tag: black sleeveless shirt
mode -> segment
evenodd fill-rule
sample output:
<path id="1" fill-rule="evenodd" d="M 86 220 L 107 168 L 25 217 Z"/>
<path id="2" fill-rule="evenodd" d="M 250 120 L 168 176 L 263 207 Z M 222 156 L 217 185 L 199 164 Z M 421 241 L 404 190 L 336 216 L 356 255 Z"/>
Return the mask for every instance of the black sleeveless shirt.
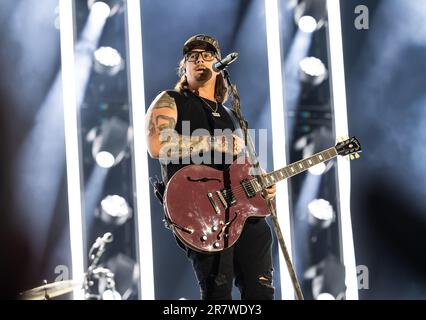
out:
<path id="1" fill-rule="evenodd" d="M 188 135 L 188 130 L 183 130 L 183 121 L 188 121 L 190 126 L 189 132 L 192 136 L 195 130 L 200 129 L 206 129 L 212 136 L 215 129 L 225 130 L 226 129 L 233 131 L 235 130 L 233 122 L 228 113 L 224 108 L 223 105 L 218 103 L 218 107 L 217 111 L 220 115 L 220 117 L 214 117 L 211 111 L 216 109 L 216 102 L 203 98 L 204 100 L 188 90 L 180 92 L 170 90 L 166 92 L 175 100 L 177 108 L 177 118 L 175 130 L 180 135 Z M 163 175 L 163 180 L 166 182 L 172 177 L 174 173 L 188 164 L 182 164 L 185 163 L 192 163 L 192 159 L 186 159 L 187 162 L 180 158 L 179 164 L 175 163 L 170 163 L 166 165 L 162 165 Z M 216 156 L 214 152 L 212 152 L 209 163 L 201 163 L 219 170 L 224 170 L 228 165 L 224 164 L 224 160 L 222 155 Z M 223 158 L 219 163 L 214 163 L 214 158 Z M 206 103 L 210 105 L 210 109 L 206 104 Z"/>

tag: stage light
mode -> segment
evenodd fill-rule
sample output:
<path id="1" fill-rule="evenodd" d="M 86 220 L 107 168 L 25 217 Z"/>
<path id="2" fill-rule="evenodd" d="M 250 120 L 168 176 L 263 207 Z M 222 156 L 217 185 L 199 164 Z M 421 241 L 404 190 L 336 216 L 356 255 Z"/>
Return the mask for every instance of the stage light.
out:
<path id="1" fill-rule="evenodd" d="M 96 154 L 96 158 L 95 159 L 98 165 L 101 167 L 105 168 L 109 168 L 113 166 L 115 161 L 114 156 L 110 153 L 106 151 L 101 151 Z"/>
<path id="2" fill-rule="evenodd" d="M 317 23 L 316 19 L 311 16 L 303 16 L 299 19 L 298 24 L 299 28 L 304 32 L 308 33 L 312 33 L 317 27 Z"/>
<path id="3" fill-rule="evenodd" d="M 111 289 L 107 289 L 103 292 L 102 296 L 102 300 L 122 300 L 122 298 L 119 292 L 116 291 Z"/>
<path id="4" fill-rule="evenodd" d="M 335 297 L 332 295 L 328 293 L 321 293 L 317 296 L 316 300 L 335 300 Z"/>
<path id="5" fill-rule="evenodd" d="M 115 276 L 115 288 L 119 293 L 123 300 L 127 300 L 133 296 L 137 291 L 137 286 L 140 276 L 138 264 L 131 258 L 126 255 L 120 253 L 108 260 L 106 263 L 107 268 L 113 272 Z"/>
<path id="6" fill-rule="evenodd" d="M 131 138 L 131 131 L 127 123 L 117 117 L 113 117 L 105 121 L 97 130 L 97 134 L 93 141 L 92 148 L 92 154 L 98 165 L 104 168 L 109 168 L 116 165 L 124 158 L 128 144 Z"/>
<path id="7" fill-rule="evenodd" d="M 274 139 L 272 139 L 273 149 L 273 161 L 275 167 L 281 167 L 286 165 L 286 130 L 285 126 L 284 97 L 282 88 L 284 87 L 283 67 L 281 57 L 282 57 L 280 37 L 279 8 L 277 0 L 264 0 L 267 44 L 270 101 L 272 130 Z M 288 186 L 287 182 L 283 182 L 277 190 L 276 199 L 276 206 L 278 214 L 278 221 L 283 227 L 284 238 L 290 257 L 292 254 L 292 245 L 290 228 L 291 224 L 289 204 L 287 200 L 288 190 Z M 289 274 L 285 267 L 280 268 L 281 290 L 282 299 L 289 300 L 295 300 L 294 292 Z M 279 253 L 279 263 L 281 267 L 286 264 L 283 254 Z"/>
<path id="8" fill-rule="evenodd" d="M 311 33 L 318 29 L 322 27 L 325 21 L 326 13 L 325 0 L 303 0 L 298 3 L 295 9 L 294 17 L 296 23 L 302 31 L 307 33 Z"/>
<path id="9" fill-rule="evenodd" d="M 124 198 L 120 196 L 116 195 L 108 195 L 101 201 L 100 206 L 98 213 L 99 218 L 106 223 L 113 224 L 118 226 L 124 224 L 127 220 L 131 218 L 132 214 L 132 209 Z"/>
<path id="10" fill-rule="evenodd" d="M 308 210 L 310 214 L 309 217 L 309 223 L 315 226 L 319 226 L 322 228 L 327 228 L 333 222 L 335 217 L 335 213 L 332 206 L 329 201 L 322 199 L 313 199 L 308 205 Z"/>
<path id="11" fill-rule="evenodd" d="M 119 52 L 115 49 L 111 47 L 99 47 L 94 53 L 94 67 L 95 71 L 101 74 L 106 74 L 112 76 L 116 74 L 124 68 L 124 61 Z"/>
<path id="12" fill-rule="evenodd" d="M 314 175 L 318 175 L 317 176 L 321 175 L 326 172 L 327 168 L 328 167 L 324 164 L 326 163 L 321 163 L 317 165 L 316 165 L 309 169 L 309 172 Z"/>
<path id="13" fill-rule="evenodd" d="M 96 10 L 100 12 L 105 15 L 106 13 L 106 17 L 110 17 L 117 13 L 122 7 L 123 3 L 123 0 L 88 0 L 87 2 L 89 10 Z"/>
<path id="14" fill-rule="evenodd" d="M 308 84 L 314 85 L 318 85 L 324 81 L 327 78 L 328 74 L 327 70 L 324 64 L 320 59 L 313 57 L 306 57 L 299 62 L 299 71 L 301 81 Z"/>
<path id="15" fill-rule="evenodd" d="M 339 137 L 348 135 L 348 123 L 345 78 L 345 73 L 343 53 L 342 28 L 341 18 L 340 1 L 327 0 L 328 20 L 328 46 L 329 52 L 330 74 L 332 90 L 332 101 L 334 117 L 334 128 L 335 136 Z M 339 206 L 340 210 L 339 220 L 341 231 L 342 251 L 344 263 L 347 269 L 347 277 L 346 282 L 348 286 L 346 294 L 346 299 L 358 299 L 358 290 L 357 275 L 352 228 L 350 201 L 350 189 L 351 183 L 350 162 L 338 157 L 337 162 L 338 187 L 339 193 Z"/>
<path id="16" fill-rule="evenodd" d="M 67 182 L 70 236 L 71 262 L 72 277 L 75 279 L 83 279 L 84 271 L 84 256 L 83 231 L 81 197 L 81 182 L 79 156 L 79 149 L 77 112 L 80 100 L 77 92 L 85 90 L 85 80 L 77 82 L 76 79 L 78 67 L 79 55 L 75 55 L 74 20 L 74 7 L 71 1 L 63 0 L 59 0 L 59 11 L 61 54 L 61 78 L 62 82 L 57 81 L 57 88 L 62 88 L 63 113 L 64 119 L 66 157 L 67 175 Z M 83 291 L 80 287 L 74 291 L 73 297 L 76 301 L 84 297 Z M 60 105 L 60 98 L 56 99 L 50 98 L 46 101 L 53 101 L 52 106 Z M 38 116 L 37 118 L 44 129 L 49 128 L 46 124 L 45 120 Z M 39 109 L 50 116 L 52 115 L 51 109 L 44 110 L 47 105 L 44 105 Z M 37 154 L 31 153 L 31 163 L 38 158 Z M 46 150 L 51 150 L 37 146 L 37 151 L 43 150 L 45 155 Z M 50 129 L 46 134 L 40 137 L 53 135 Z M 31 202 L 31 205 L 37 208 L 37 202 Z M 45 206 L 46 204 L 46 197 L 41 197 Z M 50 142 L 47 147 L 52 147 Z M 50 154 L 53 155 L 59 152 L 55 149 L 56 153 Z M 52 98 L 54 93 L 50 92 Z M 53 170 L 50 166 L 49 172 Z M 43 174 L 43 172 L 38 172 L 38 174 Z M 39 178 L 36 183 L 40 183 Z M 46 216 L 46 211 L 42 213 Z M 40 187 L 34 190 L 40 190 Z M 37 145 L 32 143 L 32 146 Z"/>
<path id="17" fill-rule="evenodd" d="M 126 0 L 126 26 L 128 37 L 128 65 L 130 96 L 131 105 L 130 105 L 133 128 L 134 132 L 133 153 L 133 162 L 138 164 L 134 168 L 134 178 L 133 183 L 135 191 L 135 208 L 140 208 L 136 211 L 137 219 L 137 254 L 139 262 L 144 261 L 140 265 L 140 275 L 139 279 L 140 297 L 143 300 L 151 300 L 155 299 L 155 279 L 153 259 L 151 220 L 150 190 L 147 184 L 149 180 L 149 176 L 147 150 L 145 135 L 145 107 L 145 92 L 142 41 L 141 4 L 141 0 Z"/>
<path id="18" fill-rule="evenodd" d="M 94 16 L 99 17 L 99 19 L 106 19 L 110 16 L 111 12 L 111 10 L 109 6 L 104 2 L 95 2 L 97 3 L 93 3 L 89 8 Z"/>
<path id="19" fill-rule="evenodd" d="M 337 257 L 330 253 L 326 258 L 316 265 L 309 268 L 304 274 L 304 278 L 312 281 L 311 285 L 312 289 L 312 295 L 315 300 L 341 300 L 345 298 L 346 285 L 345 284 L 345 267 L 339 260 Z"/>

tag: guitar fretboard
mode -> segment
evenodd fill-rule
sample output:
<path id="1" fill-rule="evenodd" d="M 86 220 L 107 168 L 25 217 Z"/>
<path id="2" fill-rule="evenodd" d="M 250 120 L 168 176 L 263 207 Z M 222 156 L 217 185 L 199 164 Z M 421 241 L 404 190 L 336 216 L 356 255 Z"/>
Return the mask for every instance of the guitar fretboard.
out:
<path id="1" fill-rule="evenodd" d="M 272 186 L 274 184 L 280 181 L 288 178 L 307 170 L 312 167 L 316 165 L 324 162 L 333 158 L 337 156 L 337 152 L 335 147 L 331 147 L 310 157 L 293 163 L 281 169 L 272 172 L 265 175 L 264 179 L 266 187 Z M 256 179 L 252 180 L 256 192 L 261 190 L 260 186 Z"/>

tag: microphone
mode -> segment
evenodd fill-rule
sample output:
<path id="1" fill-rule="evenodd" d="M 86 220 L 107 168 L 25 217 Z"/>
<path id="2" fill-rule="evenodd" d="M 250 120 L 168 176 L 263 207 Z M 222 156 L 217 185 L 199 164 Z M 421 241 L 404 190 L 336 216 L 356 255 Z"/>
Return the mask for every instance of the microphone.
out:
<path id="1" fill-rule="evenodd" d="M 112 233 L 108 232 L 104 234 L 102 238 L 102 239 L 105 243 L 109 243 L 113 241 L 113 237 Z"/>
<path id="2" fill-rule="evenodd" d="M 109 231 L 102 236 L 102 238 L 100 237 L 97 238 L 94 245 L 92 246 L 95 248 L 103 247 L 104 246 L 108 243 L 112 242 L 113 240 L 113 236 Z"/>
<path id="3" fill-rule="evenodd" d="M 238 57 L 238 53 L 235 52 L 228 54 L 226 57 L 218 61 L 213 64 L 212 69 L 216 72 L 222 71 L 224 69 L 230 64 L 235 61 Z"/>
<path id="4" fill-rule="evenodd" d="M 99 261 L 101 257 L 105 251 L 106 247 L 107 244 L 112 242 L 113 241 L 113 237 L 112 233 L 108 232 L 101 237 L 98 237 L 95 242 L 92 246 L 89 252 L 89 257 L 90 265 L 87 272 L 85 281 L 90 282 L 94 271 L 97 266 Z M 96 253 L 92 253 L 96 249 L 97 249 Z"/>

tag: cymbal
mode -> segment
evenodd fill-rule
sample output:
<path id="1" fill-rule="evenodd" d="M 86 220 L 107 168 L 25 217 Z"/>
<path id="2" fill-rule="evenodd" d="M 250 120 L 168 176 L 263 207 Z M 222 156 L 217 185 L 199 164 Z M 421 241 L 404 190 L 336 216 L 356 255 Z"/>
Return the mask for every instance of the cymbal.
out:
<path id="1" fill-rule="evenodd" d="M 77 281 L 71 280 L 63 280 L 65 281 L 60 281 L 47 284 L 20 293 L 21 299 L 26 300 L 39 300 L 48 299 L 68 293 L 72 291 L 77 287 L 82 285 L 82 283 Z"/>

